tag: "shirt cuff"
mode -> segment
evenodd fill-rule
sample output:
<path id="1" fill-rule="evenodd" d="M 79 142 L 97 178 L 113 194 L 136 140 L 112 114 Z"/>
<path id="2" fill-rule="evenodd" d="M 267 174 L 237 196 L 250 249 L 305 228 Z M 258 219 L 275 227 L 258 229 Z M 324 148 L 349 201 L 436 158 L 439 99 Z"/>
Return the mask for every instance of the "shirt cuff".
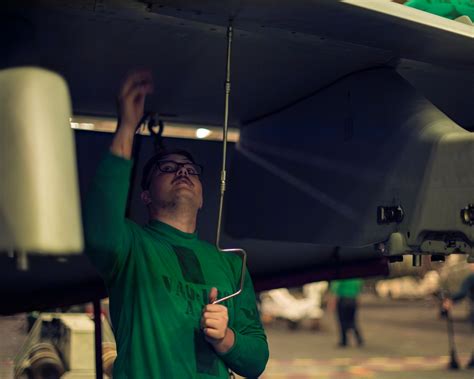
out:
<path id="1" fill-rule="evenodd" d="M 226 352 L 225 353 L 221 353 L 217 352 L 218 355 L 222 358 L 233 360 L 234 359 L 240 355 L 238 351 L 236 348 L 239 341 L 239 336 L 238 334 L 233 328 L 229 327 L 233 332 L 234 334 L 234 343 L 232 347 Z"/>

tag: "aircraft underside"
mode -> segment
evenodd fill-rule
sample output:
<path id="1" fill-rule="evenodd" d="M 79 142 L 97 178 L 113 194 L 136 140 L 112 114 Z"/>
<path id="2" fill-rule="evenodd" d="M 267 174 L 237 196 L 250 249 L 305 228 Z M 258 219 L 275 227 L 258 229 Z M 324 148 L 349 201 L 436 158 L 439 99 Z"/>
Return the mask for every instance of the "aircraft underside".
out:
<path id="1" fill-rule="evenodd" d="M 1 32 L 0 84 L 18 66 L 40 66 L 63 76 L 70 90 L 73 116 L 115 117 L 114 95 L 123 74 L 137 66 L 148 66 L 155 73 L 157 90 L 148 100 L 147 107 L 158 114 L 165 126 L 172 123 L 219 127 L 223 121 L 226 27 L 230 16 L 235 28 L 232 57 L 232 88 L 230 100 L 230 126 L 240 130 L 240 139 L 229 146 L 229 165 L 222 246 L 246 248 L 249 267 L 257 290 L 299 285 L 313 281 L 355 276 L 387 275 L 387 263 L 411 254 L 417 264 L 421 255 L 431 255 L 438 261 L 448 254 L 466 254 L 474 260 L 474 172 L 474 138 L 470 132 L 474 126 L 474 66 L 473 31 L 468 26 L 391 3 L 348 1 L 282 1 L 266 5 L 250 2 L 143 1 L 57 2 L 52 0 L 34 3 L 26 1 L 8 4 L 2 14 Z M 99 277 L 83 255 L 49 256 L 45 249 L 24 249 L 21 241 L 6 234 L 16 212 L 7 212 L 9 201 L 4 195 L 0 203 L 1 247 L 7 254 L 0 254 L 0 294 L 9 300 L 0 304 L 0 314 L 81 302 L 107 294 Z M 213 243 L 217 220 L 221 142 L 166 138 L 165 144 L 190 149 L 204 166 L 205 206 L 199 217 L 199 236 Z M 110 144 L 112 134 L 92 131 L 74 130 L 78 182 L 81 202 L 98 163 Z M 137 176 L 131 186 L 130 218 L 141 224 L 148 217 L 139 197 L 140 168 L 153 152 L 153 139 L 141 135 L 142 145 L 135 160 Z M 22 133 L 12 133 L 4 123 L 0 127 L 0 147 L 18 143 L 18 165 L 0 165 L 2 175 L 32 160 L 31 149 L 22 148 Z M 19 250 L 28 254 L 27 270 L 19 270 L 16 257 Z M 36 125 L 32 112 L 31 127 L 48 129 L 48 125 Z M 13 90 L 3 86 L 4 98 Z M 32 84 L 27 79 L 12 86 Z M 19 192 L 13 186 L 3 193 Z M 13 157 L 4 157 L 4 162 L 13 162 Z M 40 154 L 34 164 L 42 165 Z"/>

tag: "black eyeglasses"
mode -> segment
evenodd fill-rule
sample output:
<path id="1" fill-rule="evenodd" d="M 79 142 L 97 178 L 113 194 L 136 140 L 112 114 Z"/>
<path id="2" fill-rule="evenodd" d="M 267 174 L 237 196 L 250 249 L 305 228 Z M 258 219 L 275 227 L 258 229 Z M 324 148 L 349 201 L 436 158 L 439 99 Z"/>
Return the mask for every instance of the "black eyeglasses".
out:
<path id="1" fill-rule="evenodd" d="M 197 176 L 201 175 L 203 171 L 203 167 L 201 165 L 189 162 L 182 163 L 171 160 L 162 160 L 157 162 L 156 166 L 160 172 L 165 173 L 174 173 L 178 171 L 183 166 L 188 175 L 197 175 Z"/>
<path id="2" fill-rule="evenodd" d="M 188 175 L 200 176 L 203 172 L 203 168 L 201 165 L 190 162 L 184 162 L 182 163 L 171 160 L 160 160 L 155 162 L 154 166 L 152 168 L 149 172 L 147 176 L 146 183 L 142 184 L 142 188 L 149 189 L 151 182 L 152 178 L 157 174 L 164 173 L 174 173 L 178 171 L 181 167 L 185 168 Z"/>

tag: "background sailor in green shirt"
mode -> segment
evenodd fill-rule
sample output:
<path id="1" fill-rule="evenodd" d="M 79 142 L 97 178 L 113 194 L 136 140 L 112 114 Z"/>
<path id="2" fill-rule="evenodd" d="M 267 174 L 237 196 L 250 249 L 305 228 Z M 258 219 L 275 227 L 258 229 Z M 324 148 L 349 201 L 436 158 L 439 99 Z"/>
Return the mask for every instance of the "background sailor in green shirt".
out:
<path id="1" fill-rule="evenodd" d="M 362 289 L 363 281 L 360 279 L 346 279 L 344 280 L 338 280 L 330 282 L 330 291 L 334 296 L 330 299 L 329 308 L 337 308 L 337 313 L 339 326 L 340 338 L 338 346 L 343 347 L 347 346 L 347 333 L 349 330 L 353 330 L 358 346 L 363 346 L 363 340 L 357 324 L 357 298 Z"/>
<path id="2" fill-rule="evenodd" d="M 443 300 L 443 308 L 447 311 L 451 311 L 455 303 L 465 298 L 469 299 L 470 308 L 469 319 L 471 326 L 471 335 L 474 336 L 474 263 L 470 263 L 469 266 L 470 273 L 463 279 L 461 286 L 458 291 L 449 297 Z M 474 369 L 474 346 L 471 353 L 471 357 L 467 365 L 467 368 Z"/>
<path id="3" fill-rule="evenodd" d="M 103 277 L 110 295 L 110 312 L 117 345 L 118 355 L 114 365 L 114 378 L 227 378 L 229 369 L 245 377 L 258 377 L 263 371 L 268 359 L 268 346 L 257 310 L 254 291 L 249 275 L 246 275 L 243 293 L 221 304 L 211 304 L 216 298 L 235 292 L 239 282 L 241 261 L 237 256 L 221 253 L 212 245 L 198 239 L 196 232 L 196 216 L 203 203 L 200 178 L 201 168 L 189 153 L 184 151 L 163 152 L 151 158 L 144 170 L 142 199 L 149 211 L 148 225 L 140 226 L 124 217 L 132 165 L 131 157 L 135 129 L 143 114 L 145 97 L 153 90 L 152 76 L 148 71 L 138 71 L 126 77 L 119 95 L 119 125 L 108 154 L 100 164 L 89 192 L 84 214 L 86 252 Z"/>

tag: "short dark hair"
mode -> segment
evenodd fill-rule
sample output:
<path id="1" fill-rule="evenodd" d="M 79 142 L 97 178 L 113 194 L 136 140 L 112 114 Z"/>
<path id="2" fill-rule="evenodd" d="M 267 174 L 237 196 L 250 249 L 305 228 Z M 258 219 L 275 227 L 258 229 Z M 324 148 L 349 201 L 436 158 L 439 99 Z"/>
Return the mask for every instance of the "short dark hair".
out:
<path id="1" fill-rule="evenodd" d="M 172 154 L 181 155 L 189 159 L 192 163 L 196 163 L 191 153 L 185 150 L 181 149 L 163 149 L 150 158 L 145 164 L 142 173 L 141 186 L 143 191 L 148 190 L 151 182 L 151 175 L 153 170 L 158 162 L 167 156 Z"/>

